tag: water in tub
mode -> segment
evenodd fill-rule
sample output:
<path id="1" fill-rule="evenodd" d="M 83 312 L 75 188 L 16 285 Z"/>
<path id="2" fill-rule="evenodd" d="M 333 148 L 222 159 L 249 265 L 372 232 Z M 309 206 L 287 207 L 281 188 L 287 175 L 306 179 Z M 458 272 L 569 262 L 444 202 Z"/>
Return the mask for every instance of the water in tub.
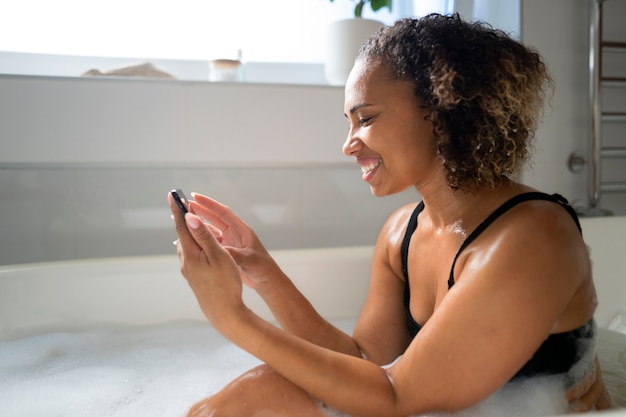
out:
<path id="1" fill-rule="evenodd" d="M 257 360 L 226 341 L 206 323 L 198 321 L 177 321 L 158 325 L 126 326 L 99 326 L 93 329 L 68 332 L 50 332 L 14 340 L 0 342 L 0 416 L 64 416 L 130 416 L 172 417 L 183 416 L 190 405 L 216 391 L 242 372 L 258 364 Z M 481 404 L 461 414 L 468 416 L 500 416 L 505 408 L 507 417 L 555 414 L 562 412 L 565 406 L 564 402 L 556 401 L 560 381 L 547 378 L 529 383 L 523 382 L 508 386 Z M 335 321 L 339 327 L 349 331 L 354 324 L 353 320 Z"/>

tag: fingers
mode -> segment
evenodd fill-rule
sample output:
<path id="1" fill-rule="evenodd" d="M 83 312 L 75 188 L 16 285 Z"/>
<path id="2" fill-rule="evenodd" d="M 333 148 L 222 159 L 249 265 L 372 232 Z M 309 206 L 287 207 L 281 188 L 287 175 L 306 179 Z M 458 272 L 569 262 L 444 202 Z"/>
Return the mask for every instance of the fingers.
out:
<path id="1" fill-rule="evenodd" d="M 221 243 L 223 242 L 223 235 L 221 230 L 214 226 L 210 224 L 207 224 L 207 226 L 211 231 L 218 242 Z"/>
<path id="2" fill-rule="evenodd" d="M 196 193 L 192 193 L 193 199 L 192 205 L 194 212 L 207 220 L 219 229 L 224 230 L 233 225 L 239 223 L 243 223 L 242 221 L 229 207 L 201 194 Z"/>
<path id="3" fill-rule="evenodd" d="M 570 404 L 570 410 L 574 412 L 582 412 L 594 409 L 605 409 L 611 407 L 611 397 L 602 379 L 599 361 L 597 355 L 594 361 L 594 365 L 581 381 L 569 390 L 568 389 L 567 397 Z"/>
<path id="4" fill-rule="evenodd" d="M 221 247 L 218 243 L 211 229 L 203 222 L 201 218 L 196 215 L 191 213 L 187 213 L 184 218 L 187 227 L 194 239 L 205 251 L 215 249 L 216 246 Z"/>
<path id="5" fill-rule="evenodd" d="M 604 410 L 613 408 L 612 398 L 609 391 L 605 384 L 603 384 L 603 388 L 600 397 L 597 402 L 596 409 L 599 410 Z"/>
<path id="6" fill-rule="evenodd" d="M 596 409 L 601 410 L 608 409 L 613 407 L 612 400 L 610 393 L 603 379 L 599 359 L 597 354 L 594 361 L 594 366 L 596 370 L 597 374 L 597 379 L 602 387 L 600 395 L 596 403 Z"/>
<path id="7" fill-rule="evenodd" d="M 598 402 L 601 397 L 604 387 L 601 381 L 597 380 L 592 384 L 589 390 L 585 393 L 578 399 L 570 403 L 570 407 L 571 411 L 581 412 L 582 411 L 587 411 L 591 410 L 595 408 Z"/>
<path id="8" fill-rule="evenodd" d="M 179 247 L 182 245 L 186 247 L 190 247 L 195 244 L 195 241 L 191 235 L 189 231 L 182 213 L 174 201 L 174 200 L 170 193 L 168 193 L 168 200 L 172 214 L 174 218 L 175 223 L 175 227 L 178 238 Z"/>
<path id="9" fill-rule="evenodd" d="M 590 390 L 596 380 L 596 368 L 595 363 L 594 365 L 584 376 L 584 377 L 573 386 L 568 389 L 567 394 L 567 399 L 570 403 L 578 399 Z"/>
<path id="10" fill-rule="evenodd" d="M 168 193 L 168 200 L 172 213 L 172 217 L 175 222 L 176 230 L 178 237 L 173 243 L 177 248 L 177 252 L 180 258 L 182 254 L 182 247 L 183 245 L 187 247 L 192 243 L 197 244 L 197 242 L 190 231 L 186 220 L 170 193 Z M 194 222 L 197 218 L 199 222 L 205 225 L 219 244 L 223 241 L 223 238 L 221 230 L 214 226 L 209 224 L 204 224 L 200 218 L 194 215 Z"/>

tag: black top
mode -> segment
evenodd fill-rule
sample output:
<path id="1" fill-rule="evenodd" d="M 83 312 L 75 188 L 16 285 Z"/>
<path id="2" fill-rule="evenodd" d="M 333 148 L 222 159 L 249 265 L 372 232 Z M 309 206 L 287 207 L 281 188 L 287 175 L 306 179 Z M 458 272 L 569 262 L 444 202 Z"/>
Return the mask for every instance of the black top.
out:
<path id="1" fill-rule="evenodd" d="M 578 328 L 567 332 L 551 334 L 538 349 L 533 356 L 513 378 L 563 373 L 568 371 L 583 355 L 586 348 L 594 345 L 586 342 L 594 338 L 595 327 L 593 319 Z M 462 251 L 469 245 L 495 220 L 511 208 L 523 202 L 531 200 L 545 200 L 557 203 L 567 210 L 580 231 L 581 227 L 576 213 L 564 197 L 557 194 L 551 195 L 538 192 L 529 192 L 515 196 L 504 203 L 493 212 L 467 237 L 457 252 L 452 265 L 448 282 L 449 290 L 454 284 L 454 268 L 457 260 Z M 422 325 L 416 322 L 409 311 L 410 291 L 407 264 L 409 243 L 412 235 L 416 229 L 418 216 L 424 208 L 424 204 L 422 200 L 411 215 L 401 248 L 402 268 L 405 281 L 404 304 L 407 320 L 407 327 L 412 340 L 421 329 Z"/>

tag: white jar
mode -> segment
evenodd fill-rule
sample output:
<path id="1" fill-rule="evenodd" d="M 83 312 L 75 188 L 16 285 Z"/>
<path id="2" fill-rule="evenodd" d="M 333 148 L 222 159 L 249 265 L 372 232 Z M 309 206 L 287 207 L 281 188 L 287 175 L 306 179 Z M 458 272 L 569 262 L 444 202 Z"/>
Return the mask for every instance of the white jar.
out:
<path id="1" fill-rule="evenodd" d="M 238 82 L 243 81 L 242 70 L 242 64 L 240 60 L 224 59 L 217 59 L 209 61 L 209 81 L 220 82 Z"/>

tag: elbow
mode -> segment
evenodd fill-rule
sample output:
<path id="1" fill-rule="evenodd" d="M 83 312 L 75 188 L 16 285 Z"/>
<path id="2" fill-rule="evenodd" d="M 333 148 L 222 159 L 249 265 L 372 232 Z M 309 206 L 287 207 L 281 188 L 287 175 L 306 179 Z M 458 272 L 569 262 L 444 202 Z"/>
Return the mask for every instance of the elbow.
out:
<path id="1" fill-rule="evenodd" d="M 398 391 L 392 375 L 389 371 L 389 368 L 383 368 L 387 378 L 388 383 L 389 401 L 390 405 L 386 411 L 379 415 L 383 415 L 391 417 L 408 417 L 417 414 L 423 414 L 429 410 L 415 410 L 411 407 L 406 407 L 410 404 L 408 404 L 400 398 Z"/>
<path id="2" fill-rule="evenodd" d="M 388 369 L 384 369 L 388 382 L 388 390 L 389 400 L 385 410 L 377 415 L 383 415 L 387 417 L 407 417 L 432 413 L 454 413 L 465 410 L 476 404 L 476 401 L 471 401 L 468 399 L 454 398 L 454 396 L 436 396 L 436 398 L 427 398 L 421 395 L 419 388 L 415 388 L 415 395 L 409 399 L 400 396 L 392 376 Z"/>

